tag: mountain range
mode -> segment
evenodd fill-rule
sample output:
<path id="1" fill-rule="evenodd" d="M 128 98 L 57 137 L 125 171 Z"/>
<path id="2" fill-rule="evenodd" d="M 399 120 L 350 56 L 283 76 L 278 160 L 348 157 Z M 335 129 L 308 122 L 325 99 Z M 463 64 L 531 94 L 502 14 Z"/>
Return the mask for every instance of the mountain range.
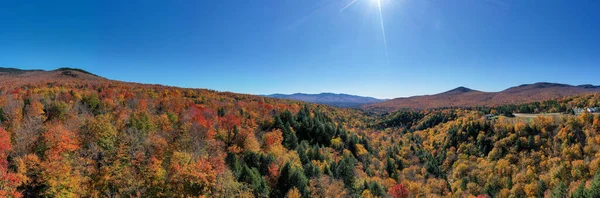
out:
<path id="1" fill-rule="evenodd" d="M 413 110 L 447 107 L 490 106 L 525 103 L 565 97 L 588 93 L 600 92 L 600 86 L 597 86 L 588 84 L 575 86 L 566 84 L 540 82 L 538 83 L 521 85 L 513 87 L 497 92 L 486 92 L 463 87 L 459 87 L 439 94 L 407 97 L 397 98 L 389 100 L 345 94 L 326 93 L 314 94 L 297 93 L 295 94 L 280 94 L 264 95 L 262 96 L 273 98 L 295 100 L 313 103 L 324 104 L 332 106 L 341 107 L 361 108 L 367 111 L 382 111 L 386 112 L 401 109 L 415 109 Z M 71 68 L 62 68 L 47 71 L 43 70 L 24 70 L 12 68 L 6 68 L 0 67 L 0 83 L 34 82 L 41 81 L 67 81 L 73 78 L 86 81 L 101 82 L 109 80 L 81 69 Z"/>
<path id="2" fill-rule="evenodd" d="M 326 93 L 314 94 L 297 93 L 293 94 L 279 94 L 265 95 L 266 97 L 295 100 L 314 103 L 324 104 L 339 107 L 359 107 L 363 105 L 368 104 L 376 103 L 386 101 L 383 99 L 376 99 L 378 98 L 360 96 L 345 94 Z"/>
<path id="3" fill-rule="evenodd" d="M 600 92 L 600 86 L 588 85 L 589 84 L 576 86 L 564 84 L 540 82 L 539 83 L 527 84 L 509 88 L 498 92 L 485 92 L 471 89 L 464 87 L 459 87 L 439 94 L 408 97 L 402 98 L 398 98 L 378 103 L 364 105 L 363 108 L 369 110 L 378 110 L 391 111 L 404 108 L 411 109 L 427 109 L 445 107 L 485 106 L 491 106 L 509 104 L 516 104 L 546 100 L 550 99 L 554 99 L 586 93 Z"/>

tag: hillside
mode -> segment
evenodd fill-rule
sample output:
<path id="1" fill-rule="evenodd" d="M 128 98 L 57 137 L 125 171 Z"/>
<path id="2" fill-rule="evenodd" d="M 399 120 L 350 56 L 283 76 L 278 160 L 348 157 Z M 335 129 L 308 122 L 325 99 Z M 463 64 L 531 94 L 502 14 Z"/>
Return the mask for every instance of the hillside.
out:
<path id="1" fill-rule="evenodd" d="M 382 115 L 351 109 L 291 100 L 215 91 L 112 81 L 74 68 L 49 71 L 22 71 L 0 74 L 0 124 L 0 197 L 392 197 L 397 198 L 420 197 L 565 197 L 569 194 L 600 195 L 600 116 L 587 113 L 579 115 L 559 114 L 555 116 L 524 119 L 500 116 L 492 121 L 483 115 L 493 112 L 502 115 L 517 112 L 537 113 L 566 111 L 573 108 L 600 106 L 600 94 L 586 94 L 555 100 L 507 106 L 426 110 L 398 111 Z M 462 87 L 440 94 L 445 98 L 486 93 Z M 509 92 L 520 93 L 533 89 L 556 87 L 551 84 L 515 87 Z"/>
<path id="2" fill-rule="evenodd" d="M 84 70 L 71 68 L 61 68 L 54 70 L 49 71 L 39 70 L 24 70 L 12 68 L 4 68 L 0 67 L 0 83 L 13 84 L 39 83 L 47 81 L 48 82 L 67 82 L 75 80 L 80 81 L 99 82 L 107 80 Z"/>
<path id="3" fill-rule="evenodd" d="M 343 137 L 341 144 L 345 147 L 354 146 L 360 138 L 357 133 L 348 130 L 362 125 L 367 118 L 358 110 L 338 109 L 329 106 L 225 92 L 113 81 L 75 69 L 60 69 L 49 71 L 11 71 L 0 73 L 0 197 L 102 197 L 106 196 L 121 197 L 197 197 L 202 195 L 210 197 L 248 197 L 261 196 L 284 197 L 292 187 L 303 185 L 300 192 L 306 195 L 309 191 L 307 179 L 316 179 L 305 175 L 302 167 L 311 163 L 304 160 L 306 153 L 321 150 L 316 145 L 330 146 L 330 139 Z M 341 174 L 336 173 L 332 182 L 339 188 L 336 193 L 345 192 Z M 320 159 L 331 167 L 335 164 L 333 156 Z M 338 157 L 341 150 L 322 150 Z M 290 187 L 289 180 L 298 182 Z"/>
<path id="4" fill-rule="evenodd" d="M 312 94 L 297 93 L 293 94 L 288 94 L 290 95 L 282 94 L 278 94 L 266 95 L 267 97 L 285 99 L 295 100 L 314 103 L 325 104 L 338 107 L 359 107 L 362 105 L 375 103 L 385 101 L 385 100 L 373 98 L 374 97 L 367 97 L 345 94 L 324 93 L 316 94 Z"/>
<path id="5" fill-rule="evenodd" d="M 391 111 L 404 108 L 409 109 L 427 109 L 445 107 L 487 106 L 492 106 L 510 104 L 516 104 L 553 99 L 593 92 L 600 92 L 600 86 L 586 85 L 575 86 L 562 84 L 550 83 L 536 83 L 534 84 L 527 84 L 514 87 L 498 92 L 485 92 L 473 90 L 464 87 L 460 87 L 443 93 L 433 95 L 417 96 L 402 98 L 397 98 L 379 103 L 363 105 L 364 108 L 370 110 L 378 110 Z"/>

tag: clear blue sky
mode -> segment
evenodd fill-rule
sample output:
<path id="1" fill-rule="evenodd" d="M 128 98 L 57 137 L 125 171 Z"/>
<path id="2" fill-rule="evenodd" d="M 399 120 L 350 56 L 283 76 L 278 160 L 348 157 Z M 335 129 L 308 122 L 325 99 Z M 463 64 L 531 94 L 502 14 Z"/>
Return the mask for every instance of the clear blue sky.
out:
<path id="1" fill-rule="evenodd" d="M 67 66 L 81 68 L 111 79 L 256 94 L 339 92 L 385 98 L 437 93 L 459 86 L 464 86 L 485 91 L 498 91 L 511 86 L 542 81 L 576 84 L 600 84 L 600 1 L 594 0 L 513 0 L 380 0 L 387 44 L 387 57 L 376 0 L 360 0 L 343 10 L 353 0 L 195 0 L 161 1 L 139 0 L 39 1 L 5 0 L 0 3 L 0 67 L 52 69 Z"/>

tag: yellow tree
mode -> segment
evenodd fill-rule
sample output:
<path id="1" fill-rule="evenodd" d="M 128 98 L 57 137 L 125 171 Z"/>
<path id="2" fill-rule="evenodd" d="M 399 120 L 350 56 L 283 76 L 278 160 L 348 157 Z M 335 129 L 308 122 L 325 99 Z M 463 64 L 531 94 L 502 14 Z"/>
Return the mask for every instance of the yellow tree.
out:
<path id="1" fill-rule="evenodd" d="M 59 124 L 49 126 L 47 132 L 42 135 L 48 149 L 44 152 L 44 161 L 41 162 L 41 177 L 42 181 L 47 187 L 43 193 L 44 195 L 54 197 L 72 197 L 85 196 L 84 192 L 87 192 L 82 184 L 86 182 L 79 171 L 75 169 L 71 166 L 71 161 L 77 157 L 72 154 L 75 150 L 79 149 L 79 141 L 74 132 L 70 131 L 61 125 Z"/>

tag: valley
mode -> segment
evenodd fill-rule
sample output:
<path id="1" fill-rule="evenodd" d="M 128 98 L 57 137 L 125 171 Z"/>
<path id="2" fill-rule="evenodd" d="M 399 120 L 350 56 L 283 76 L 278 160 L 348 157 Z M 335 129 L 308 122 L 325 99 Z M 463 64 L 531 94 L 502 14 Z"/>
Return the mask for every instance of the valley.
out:
<path id="1" fill-rule="evenodd" d="M 452 197 L 486 196 L 491 197 L 537 197 L 581 193 L 600 193 L 600 158 L 596 155 L 600 150 L 600 115 L 594 114 L 566 115 L 569 109 L 600 106 L 600 93 L 585 93 L 556 99 L 516 104 L 450 107 L 416 110 L 407 109 L 375 113 L 363 109 L 342 108 L 291 100 L 197 89 L 192 89 L 114 81 L 75 69 L 60 69 L 50 71 L 4 72 L 0 76 L 0 194 L 13 196 L 86 197 L 90 196 L 193 197 L 197 196 L 226 197 Z M 450 92 L 454 96 L 470 92 L 463 89 Z M 487 114 L 501 115 L 492 120 L 485 119 Z"/>

